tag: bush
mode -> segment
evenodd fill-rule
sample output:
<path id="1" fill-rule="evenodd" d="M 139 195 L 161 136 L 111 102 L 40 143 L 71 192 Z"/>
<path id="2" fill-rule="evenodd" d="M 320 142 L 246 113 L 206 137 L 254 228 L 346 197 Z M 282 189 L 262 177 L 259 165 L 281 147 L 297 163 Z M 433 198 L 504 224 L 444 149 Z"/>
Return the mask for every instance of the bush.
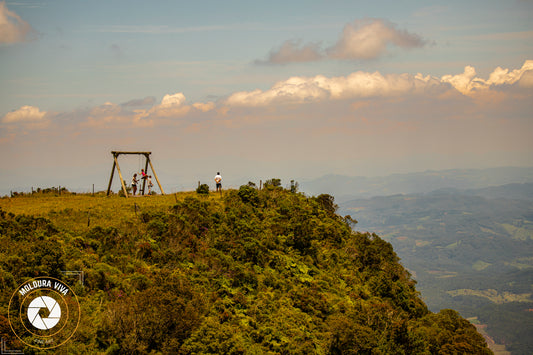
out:
<path id="1" fill-rule="evenodd" d="M 272 188 L 281 187 L 281 179 L 277 178 L 273 178 L 266 181 L 265 180 L 264 187 L 267 189 Z"/>
<path id="2" fill-rule="evenodd" d="M 197 193 L 200 194 L 205 194 L 205 195 L 209 194 L 209 186 L 206 184 L 201 184 L 196 190 Z"/>
<path id="3" fill-rule="evenodd" d="M 253 205 L 253 206 L 257 206 L 257 205 L 259 201 L 259 196 L 258 191 L 254 188 L 248 185 L 241 185 L 239 189 L 238 194 L 241 199 L 244 203 L 249 203 Z"/>

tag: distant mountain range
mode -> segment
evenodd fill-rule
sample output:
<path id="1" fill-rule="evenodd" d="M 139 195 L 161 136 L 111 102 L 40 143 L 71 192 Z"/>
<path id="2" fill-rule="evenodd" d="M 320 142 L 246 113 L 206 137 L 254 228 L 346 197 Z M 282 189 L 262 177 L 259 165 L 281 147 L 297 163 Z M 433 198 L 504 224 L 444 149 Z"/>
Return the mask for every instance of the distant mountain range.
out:
<path id="1" fill-rule="evenodd" d="M 396 194 L 426 193 L 441 189 L 477 189 L 516 183 L 533 183 L 533 167 L 501 167 L 486 169 L 459 169 L 436 171 L 429 171 L 415 173 L 397 174 L 379 177 L 352 177 L 340 175 L 328 175 L 315 179 L 304 181 L 299 181 L 300 190 L 312 195 L 327 193 L 335 196 L 336 202 L 342 202 L 357 198 L 367 198 L 375 196 L 384 196 Z"/>

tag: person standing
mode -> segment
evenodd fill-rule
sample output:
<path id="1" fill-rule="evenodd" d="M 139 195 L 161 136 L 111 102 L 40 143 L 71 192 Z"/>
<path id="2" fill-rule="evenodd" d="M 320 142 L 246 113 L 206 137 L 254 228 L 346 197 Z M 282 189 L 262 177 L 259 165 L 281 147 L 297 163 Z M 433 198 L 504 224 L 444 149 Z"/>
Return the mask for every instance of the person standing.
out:
<path id="1" fill-rule="evenodd" d="M 148 195 L 151 195 L 151 189 L 153 186 L 151 179 L 151 175 L 148 175 L 147 180 L 148 191 Z"/>
<path id="2" fill-rule="evenodd" d="M 142 186 L 140 190 L 140 192 L 143 196 L 145 191 L 145 187 L 147 176 L 147 175 L 144 169 L 141 169 L 141 174 Z"/>
<path id="3" fill-rule="evenodd" d="M 138 181 L 137 179 L 137 175 L 138 174 L 134 173 L 131 184 L 132 188 L 133 197 L 134 196 L 135 196 L 137 189 L 137 185 Z"/>
<path id="4" fill-rule="evenodd" d="M 219 171 L 217 174 L 214 179 L 216 184 L 216 191 L 218 192 L 222 190 L 222 178 Z"/>

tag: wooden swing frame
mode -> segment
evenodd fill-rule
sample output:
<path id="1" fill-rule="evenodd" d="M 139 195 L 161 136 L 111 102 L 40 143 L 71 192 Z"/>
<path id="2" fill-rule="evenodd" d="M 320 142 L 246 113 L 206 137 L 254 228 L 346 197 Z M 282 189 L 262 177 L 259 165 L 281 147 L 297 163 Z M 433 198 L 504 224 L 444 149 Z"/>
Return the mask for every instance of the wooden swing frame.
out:
<path id="1" fill-rule="evenodd" d="M 122 176 L 118 162 L 118 157 L 121 155 L 144 155 L 146 159 L 144 171 L 147 175 L 148 168 L 148 164 L 156 180 L 162 195 L 165 194 L 163 189 L 160 183 L 156 173 L 151 162 L 150 157 L 151 152 L 142 152 L 116 151 L 112 151 L 113 159 L 114 159 L 113 166 L 109 182 L 107 192 L 107 196 L 109 196 L 114 175 L 115 167 L 117 169 L 121 183 L 122 189 L 126 198 L 128 197 L 127 189 Z M 143 196 L 145 191 L 146 179 L 142 179 L 142 187 L 139 191 Z"/>

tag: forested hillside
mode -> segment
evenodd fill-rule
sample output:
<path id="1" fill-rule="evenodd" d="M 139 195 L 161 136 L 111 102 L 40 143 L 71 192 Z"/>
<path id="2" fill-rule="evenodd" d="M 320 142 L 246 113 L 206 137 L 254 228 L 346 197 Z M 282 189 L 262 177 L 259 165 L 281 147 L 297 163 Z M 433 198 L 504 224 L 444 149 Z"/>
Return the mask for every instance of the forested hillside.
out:
<path id="1" fill-rule="evenodd" d="M 25 348 L 11 332 L 6 316 L 8 302 L 17 285 L 32 277 L 51 276 L 72 284 L 81 305 L 81 323 L 67 346 L 71 354 L 431 354 L 490 354 L 484 340 L 471 324 L 452 310 L 430 313 L 415 288 L 415 282 L 401 265 L 390 244 L 374 234 L 352 232 L 354 220 L 337 215 L 333 198 L 328 195 L 309 197 L 270 183 L 262 190 L 246 185 L 219 195 L 199 195 L 192 193 L 132 199 L 83 196 L 21 197 L 1 200 L 0 221 L 0 332 L 11 349 Z M 84 271 L 83 284 L 65 275 L 64 270 Z M 36 352 L 27 346 L 24 353 Z"/>

